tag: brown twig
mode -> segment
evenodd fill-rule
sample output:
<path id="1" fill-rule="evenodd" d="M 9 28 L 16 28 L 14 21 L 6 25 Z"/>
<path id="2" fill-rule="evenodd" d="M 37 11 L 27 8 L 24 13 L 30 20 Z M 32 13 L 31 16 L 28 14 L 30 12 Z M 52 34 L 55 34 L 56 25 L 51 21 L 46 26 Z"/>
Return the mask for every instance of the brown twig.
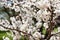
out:
<path id="1" fill-rule="evenodd" d="M 0 24 L 0 26 L 1 26 L 6 29 L 13 30 L 20 32 L 21 32 L 26 35 L 29 36 L 30 36 L 35 40 L 35 39 L 32 35 L 22 31 L 17 29 L 12 29 L 4 26 Z"/>
<path id="2" fill-rule="evenodd" d="M 51 31 L 52 31 L 54 27 L 53 26 L 53 13 L 54 15 L 53 11 L 53 7 L 51 6 L 50 10 L 48 7 L 48 9 L 51 13 L 49 25 L 49 28 L 47 29 L 48 35 L 47 34 L 46 40 L 49 40 L 51 36 Z"/>

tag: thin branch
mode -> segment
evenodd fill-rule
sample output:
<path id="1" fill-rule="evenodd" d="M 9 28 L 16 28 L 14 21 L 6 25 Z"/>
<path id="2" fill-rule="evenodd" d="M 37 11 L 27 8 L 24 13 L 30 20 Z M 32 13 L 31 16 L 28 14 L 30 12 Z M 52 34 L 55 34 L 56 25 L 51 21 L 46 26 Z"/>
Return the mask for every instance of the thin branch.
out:
<path id="1" fill-rule="evenodd" d="M 22 31 L 17 29 L 12 29 L 4 26 L 0 24 L 0 26 L 1 26 L 6 29 L 13 30 L 20 32 L 21 32 L 26 35 L 29 36 L 30 36 L 35 40 L 35 39 L 32 35 Z"/>
<path id="2" fill-rule="evenodd" d="M 52 31 L 54 27 L 53 26 L 53 13 L 54 15 L 53 11 L 53 7 L 51 6 L 50 10 L 48 7 L 48 9 L 51 13 L 51 17 L 50 15 L 51 19 L 50 17 L 49 28 L 47 30 L 48 34 L 46 39 L 49 40 L 51 36 L 51 31 Z"/>
<path id="3" fill-rule="evenodd" d="M 27 34 L 27 33 L 17 29 L 12 29 L 4 26 L 0 24 L 0 26 L 1 26 L 6 29 L 13 30 L 17 30 L 15 31 L 21 32 L 25 34 L 29 35 L 31 34 Z"/>

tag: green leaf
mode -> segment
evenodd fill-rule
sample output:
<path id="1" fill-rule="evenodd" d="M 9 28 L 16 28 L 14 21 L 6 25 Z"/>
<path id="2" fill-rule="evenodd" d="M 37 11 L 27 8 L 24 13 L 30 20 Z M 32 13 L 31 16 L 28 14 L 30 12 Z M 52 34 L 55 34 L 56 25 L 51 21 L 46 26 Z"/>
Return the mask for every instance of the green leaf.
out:
<path id="1" fill-rule="evenodd" d="M 44 34 L 46 34 L 46 30 L 43 26 L 42 30 L 42 34 L 46 35 Z"/>
<path id="2" fill-rule="evenodd" d="M 54 30 L 54 32 L 58 32 L 58 28 L 54 28 L 53 32 Z"/>
<path id="3" fill-rule="evenodd" d="M 12 40 L 14 39 L 10 36 L 8 36 L 6 32 L 11 33 L 10 31 L 0 31 L 0 40 L 3 40 L 2 37 L 3 39 L 3 36 L 7 37 L 11 40 Z"/>
<path id="4" fill-rule="evenodd" d="M 20 40 L 28 40 L 28 37 L 26 36 L 21 36 Z"/>

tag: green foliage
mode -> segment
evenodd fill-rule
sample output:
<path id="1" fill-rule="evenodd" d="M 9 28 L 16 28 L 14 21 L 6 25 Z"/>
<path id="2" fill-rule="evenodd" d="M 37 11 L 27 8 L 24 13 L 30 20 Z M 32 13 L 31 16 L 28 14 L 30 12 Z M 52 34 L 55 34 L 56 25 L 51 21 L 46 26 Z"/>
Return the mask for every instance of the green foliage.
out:
<path id="1" fill-rule="evenodd" d="M 46 34 L 46 30 L 43 26 L 42 30 L 42 34 L 46 35 L 44 34 Z"/>
<path id="2" fill-rule="evenodd" d="M 28 37 L 26 36 L 21 36 L 20 40 L 28 40 Z"/>
<path id="3" fill-rule="evenodd" d="M 54 30 L 54 32 L 58 32 L 58 28 L 54 28 L 53 32 Z"/>
<path id="4" fill-rule="evenodd" d="M 10 36 L 8 36 L 6 32 L 10 33 L 11 35 L 11 32 L 9 31 L 0 31 L 0 40 L 4 40 L 2 38 L 4 37 L 2 36 L 7 37 L 11 40 L 12 40 L 14 39 Z"/>

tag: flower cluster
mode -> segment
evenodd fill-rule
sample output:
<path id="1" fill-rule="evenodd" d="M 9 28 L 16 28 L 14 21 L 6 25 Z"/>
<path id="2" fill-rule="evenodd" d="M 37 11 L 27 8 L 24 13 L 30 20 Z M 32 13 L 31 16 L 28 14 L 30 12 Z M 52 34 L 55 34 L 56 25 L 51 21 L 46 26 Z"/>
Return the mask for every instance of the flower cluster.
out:
<path id="1" fill-rule="evenodd" d="M 10 25 L 10 22 L 8 20 L 4 20 L 2 19 L 0 20 L 0 24 L 2 24 L 4 26 L 8 27 L 8 28 L 11 28 L 11 29 L 17 29 L 32 35 L 33 36 L 33 38 L 32 37 L 29 38 L 32 40 L 35 38 L 35 40 L 40 40 L 41 38 L 44 38 L 46 36 L 44 35 L 46 33 L 46 31 L 44 31 L 44 30 L 47 30 L 49 28 L 49 24 L 48 23 L 49 23 L 51 17 L 50 16 L 51 16 L 51 11 L 48 10 L 48 8 L 51 9 L 51 5 L 53 8 L 52 8 L 54 11 L 52 12 L 57 15 L 54 15 L 53 20 L 55 21 L 55 18 L 57 18 L 58 16 L 60 16 L 60 1 L 59 0 L 9 0 L 7 1 L 7 0 L 2 0 L 1 5 L 6 8 L 6 9 L 9 8 L 8 10 L 14 10 L 16 12 L 12 14 L 14 15 L 16 13 L 17 14 L 18 13 L 18 15 L 17 16 L 12 16 L 12 17 L 10 17 L 11 25 Z M 21 32 L 20 34 L 14 30 L 12 32 L 16 34 L 13 36 L 14 37 L 13 40 L 16 40 L 19 39 L 21 37 L 19 36 L 21 34 L 21 35 L 24 35 L 24 33 Z M 3 29 L 3 30 L 6 30 L 6 29 L 0 27 L 0 30 L 2 30 Z M 7 37 L 4 40 L 10 40 Z M 17 38 L 17 35 L 19 36 L 19 38 Z M 58 28 L 58 31 L 59 31 L 59 28 Z M 43 30 L 43 28 L 45 29 Z M 41 31 L 42 29 L 43 31 Z M 17 39 L 15 39 L 16 37 Z M 53 39 L 50 39 L 53 40 Z M 52 37 L 52 38 L 54 38 Z"/>

